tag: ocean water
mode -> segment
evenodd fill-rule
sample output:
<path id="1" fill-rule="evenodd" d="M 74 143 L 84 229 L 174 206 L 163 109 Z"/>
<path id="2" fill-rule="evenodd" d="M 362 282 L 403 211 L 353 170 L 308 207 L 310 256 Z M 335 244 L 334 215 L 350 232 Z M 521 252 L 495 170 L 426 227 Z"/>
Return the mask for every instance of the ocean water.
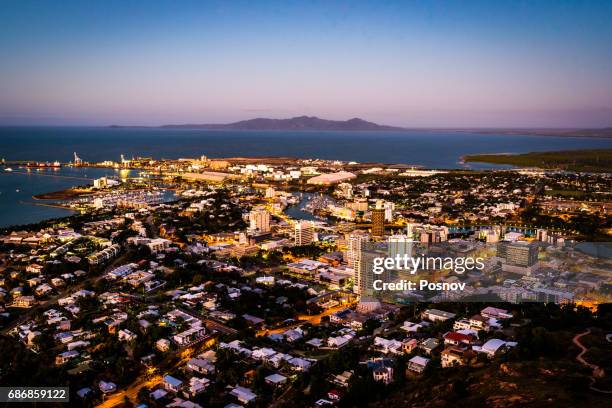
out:
<path id="1" fill-rule="evenodd" d="M 364 162 L 399 163 L 421 165 L 432 168 L 460 168 L 459 160 L 462 155 L 477 153 L 512 153 L 589 148 L 612 148 L 612 139 L 501 135 L 440 131 L 372 132 L 302 132 L 218 131 L 135 128 L 129 129 L 64 127 L 12 128 L 0 128 L 0 157 L 9 160 L 58 160 L 64 162 L 71 161 L 75 150 L 84 161 L 118 160 L 120 155 L 162 158 L 194 157 L 204 155 L 209 157 L 264 156 L 289 156 L 303 158 L 317 158 Z"/>
<path id="2" fill-rule="evenodd" d="M 116 170 L 110 169 L 86 168 L 76 168 L 64 167 L 60 169 L 47 169 L 39 171 L 33 170 L 29 172 L 22 168 L 15 167 L 11 173 L 0 168 L 0 227 L 33 223 L 47 219 L 68 216 L 73 212 L 65 209 L 38 205 L 50 202 L 46 200 L 38 201 L 33 199 L 34 195 L 43 193 L 63 190 L 72 187 L 92 184 L 93 179 L 105 176 L 117 176 Z"/>
<path id="3" fill-rule="evenodd" d="M 302 158 L 316 158 L 363 162 L 403 163 L 441 169 L 466 168 L 496 168 L 492 165 L 480 164 L 463 165 L 459 162 L 462 155 L 480 153 L 508 153 L 595 148 L 612 148 L 612 139 L 529 136 L 502 135 L 444 131 L 368 132 L 310 132 L 214 131 L 174 129 L 67 127 L 0 127 L 0 157 L 8 160 L 71 161 L 75 151 L 85 161 L 119 160 L 120 155 L 160 158 L 198 157 L 202 154 L 212 158 L 225 157 L 239 157 L 288 156 Z M 39 174 L 16 174 L 24 169 L 17 169 L 12 173 L 0 171 L 0 226 L 30 223 L 70 214 L 66 210 L 32 205 L 32 195 L 61 190 L 75 185 L 90 184 L 92 179 L 115 173 L 110 169 L 63 168 L 59 170 L 44 170 L 46 176 Z"/>

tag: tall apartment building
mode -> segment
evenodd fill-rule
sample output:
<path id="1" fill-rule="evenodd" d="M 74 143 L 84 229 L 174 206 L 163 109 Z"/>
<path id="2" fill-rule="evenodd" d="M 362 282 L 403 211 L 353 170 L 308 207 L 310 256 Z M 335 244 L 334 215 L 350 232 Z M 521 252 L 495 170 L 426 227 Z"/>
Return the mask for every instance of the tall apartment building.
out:
<path id="1" fill-rule="evenodd" d="M 387 222 L 391 223 L 393 221 L 395 206 L 396 205 L 392 202 L 388 201 L 384 203 L 385 217 L 385 222 Z"/>
<path id="2" fill-rule="evenodd" d="M 521 241 L 517 242 L 511 242 L 503 241 L 498 243 L 497 248 L 497 256 L 504 259 L 508 265 L 523 267 L 530 267 L 537 263 L 538 255 L 537 246 L 531 243 Z"/>
<path id="3" fill-rule="evenodd" d="M 294 231 L 294 241 L 296 246 L 309 245 L 315 241 L 315 235 L 314 224 L 310 221 L 300 221 L 295 224 Z"/>
<path id="4" fill-rule="evenodd" d="M 548 238 L 548 231 L 545 229 L 538 229 L 537 232 L 537 240 L 539 241 L 546 242 Z"/>
<path id="5" fill-rule="evenodd" d="M 497 248 L 497 256 L 503 259 L 502 266 L 503 271 L 526 275 L 530 275 L 536 271 L 539 267 L 538 258 L 538 249 L 536 244 L 523 241 L 512 242 L 503 241 L 498 243 Z"/>
<path id="6" fill-rule="evenodd" d="M 276 190 L 272 187 L 268 187 L 265 191 L 265 198 L 270 199 L 272 199 L 276 197 Z"/>
<path id="7" fill-rule="evenodd" d="M 408 222 L 406 226 L 406 236 L 407 234 L 408 238 L 412 238 L 414 239 L 416 231 L 421 225 L 422 224 L 412 223 Z"/>
<path id="8" fill-rule="evenodd" d="M 444 226 L 424 225 L 416 229 L 419 238 L 422 243 L 435 243 L 444 242 L 448 240 L 448 227 Z"/>
<path id="9" fill-rule="evenodd" d="M 355 210 L 359 212 L 363 212 L 367 211 L 368 206 L 368 202 L 366 198 L 358 197 L 360 198 L 356 198 L 355 202 L 353 204 Z"/>
<path id="10" fill-rule="evenodd" d="M 370 241 L 370 237 L 367 233 L 360 231 L 354 231 L 348 235 L 347 242 L 347 263 L 353 270 L 358 271 L 359 267 L 360 254 L 366 243 Z"/>
<path id="11" fill-rule="evenodd" d="M 386 252 L 379 247 L 366 247 L 361 249 L 355 276 L 354 291 L 361 296 L 376 296 L 382 295 L 373 289 L 373 281 L 379 279 L 386 282 L 391 282 L 391 271 L 386 270 L 381 274 L 377 275 L 373 273 L 374 267 L 374 259 L 384 257 L 386 256 Z"/>
<path id="12" fill-rule="evenodd" d="M 109 185 L 107 177 L 102 177 L 98 179 L 95 179 L 93 183 L 94 188 L 100 189 L 108 187 Z"/>
<path id="13" fill-rule="evenodd" d="M 399 254 L 402 258 L 406 255 L 411 258 L 413 253 L 414 240 L 410 237 L 406 235 L 391 235 L 387 240 L 387 249 L 388 257 L 394 258 Z"/>
<path id="14" fill-rule="evenodd" d="M 382 201 L 378 201 L 375 208 L 371 212 L 372 231 L 372 235 L 376 237 L 383 237 L 385 228 L 385 209 L 383 206 Z"/>
<path id="15" fill-rule="evenodd" d="M 261 207 L 256 207 L 249 213 L 249 217 L 250 229 L 254 231 L 265 232 L 270 232 L 270 214 L 265 208 Z"/>

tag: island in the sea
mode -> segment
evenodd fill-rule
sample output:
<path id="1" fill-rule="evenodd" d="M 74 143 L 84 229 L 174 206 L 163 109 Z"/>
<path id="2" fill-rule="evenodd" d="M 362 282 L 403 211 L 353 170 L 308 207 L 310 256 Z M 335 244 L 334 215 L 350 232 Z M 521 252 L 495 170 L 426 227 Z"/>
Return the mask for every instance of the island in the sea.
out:
<path id="1" fill-rule="evenodd" d="M 524 135 L 544 136 L 612 138 L 612 127 L 602 128 L 574 129 L 550 129 L 516 128 L 511 129 L 501 128 L 433 128 L 401 127 L 377 124 L 357 117 L 346 120 L 332 120 L 303 115 L 285 119 L 263 118 L 257 118 L 222 124 L 214 123 L 165 124 L 160 126 L 130 125 L 112 125 L 108 128 L 148 128 L 171 129 L 214 130 L 266 131 L 416 131 L 438 131 L 442 130 L 450 132 L 471 132 L 485 134 Z"/>
<path id="2" fill-rule="evenodd" d="M 271 131 L 401 131 L 406 129 L 398 127 L 377 124 L 358 118 L 354 118 L 344 121 L 323 119 L 313 116 L 300 116 L 286 119 L 258 118 L 246 120 L 225 124 L 171 124 L 159 126 L 159 128 L 170 129 L 190 129 L 213 130 L 248 130 Z M 112 128 L 123 128 L 128 126 L 113 125 Z"/>

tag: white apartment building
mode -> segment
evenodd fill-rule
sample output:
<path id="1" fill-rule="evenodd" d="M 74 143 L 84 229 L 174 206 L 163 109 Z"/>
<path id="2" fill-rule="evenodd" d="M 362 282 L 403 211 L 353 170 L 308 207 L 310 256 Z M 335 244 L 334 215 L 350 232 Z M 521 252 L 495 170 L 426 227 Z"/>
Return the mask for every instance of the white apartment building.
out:
<path id="1" fill-rule="evenodd" d="M 256 207 L 249 213 L 249 217 L 250 229 L 253 231 L 266 232 L 270 232 L 270 214 L 265 208 L 261 207 Z"/>
<path id="2" fill-rule="evenodd" d="M 314 224 L 309 221 L 301 221 L 295 224 L 294 233 L 294 241 L 296 246 L 308 245 L 315 242 L 315 235 Z"/>

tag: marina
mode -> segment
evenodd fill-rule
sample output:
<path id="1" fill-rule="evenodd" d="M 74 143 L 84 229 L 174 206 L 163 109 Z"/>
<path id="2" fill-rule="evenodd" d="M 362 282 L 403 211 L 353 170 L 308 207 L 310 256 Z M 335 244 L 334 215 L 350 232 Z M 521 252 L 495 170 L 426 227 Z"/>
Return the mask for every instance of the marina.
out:
<path id="1" fill-rule="evenodd" d="M 44 169 L 40 171 L 26 171 L 15 168 L 11 171 L 0 171 L 0 227 L 33 223 L 52 218 L 65 217 L 74 212 L 56 203 L 57 200 L 45 201 L 38 200 L 33 197 L 53 192 L 62 192 L 69 189 L 84 186 L 91 186 L 94 179 L 102 177 L 117 177 L 120 172 L 113 169 L 91 168 L 62 167 L 58 169 Z"/>

